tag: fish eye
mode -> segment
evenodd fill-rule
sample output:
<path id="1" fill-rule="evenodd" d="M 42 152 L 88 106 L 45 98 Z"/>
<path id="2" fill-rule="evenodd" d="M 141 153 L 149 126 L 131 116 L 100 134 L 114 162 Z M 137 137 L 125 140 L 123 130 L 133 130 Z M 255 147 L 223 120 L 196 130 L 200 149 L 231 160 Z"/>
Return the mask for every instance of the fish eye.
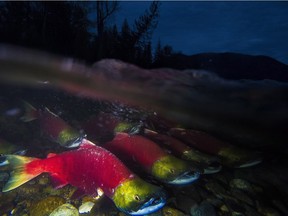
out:
<path id="1" fill-rule="evenodd" d="M 170 171 L 170 173 L 174 174 L 175 172 L 175 170 L 173 169 L 168 170 Z"/>
<path id="2" fill-rule="evenodd" d="M 142 199 L 138 196 L 140 195 L 134 195 L 134 198 L 136 201 L 140 201 Z"/>

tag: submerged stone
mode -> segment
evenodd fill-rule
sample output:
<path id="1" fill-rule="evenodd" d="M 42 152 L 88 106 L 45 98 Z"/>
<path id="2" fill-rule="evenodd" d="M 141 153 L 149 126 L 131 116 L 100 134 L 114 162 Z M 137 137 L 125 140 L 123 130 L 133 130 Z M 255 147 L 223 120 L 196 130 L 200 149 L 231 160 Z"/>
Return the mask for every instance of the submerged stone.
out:
<path id="1" fill-rule="evenodd" d="M 209 202 L 204 201 L 196 208 L 192 209 L 190 214 L 192 215 L 190 216 L 216 216 L 216 212 L 214 206 L 209 203 Z"/>
<path id="2" fill-rule="evenodd" d="M 244 191 L 253 192 L 253 189 L 251 184 L 247 181 L 246 180 L 237 178 L 238 179 L 232 179 L 230 182 L 230 187 L 232 188 L 236 188 Z"/>
<path id="3" fill-rule="evenodd" d="M 167 206 L 165 206 L 162 210 L 162 216 L 184 216 L 186 215 L 182 212 L 174 208 Z"/>
<path id="4" fill-rule="evenodd" d="M 57 196 L 49 196 L 33 204 L 30 209 L 30 216 L 47 216 L 57 208 L 65 203 L 65 199 L 61 197 Z"/>
<path id="5" fill-rule="evenodd" d="M 60 206 L 53 211 L 49 216 L 78 216 L 79 214 L 77 208 L 76 209 L 73 205 L 69 204 L 64 204 Z"/>
<path id="6" fill-rule="evenodd" d="M 95 204 L 94 202 L 88 201 L 89 202 L 84 202 L 79 208 L 79 213 L 89 213 Z"/>

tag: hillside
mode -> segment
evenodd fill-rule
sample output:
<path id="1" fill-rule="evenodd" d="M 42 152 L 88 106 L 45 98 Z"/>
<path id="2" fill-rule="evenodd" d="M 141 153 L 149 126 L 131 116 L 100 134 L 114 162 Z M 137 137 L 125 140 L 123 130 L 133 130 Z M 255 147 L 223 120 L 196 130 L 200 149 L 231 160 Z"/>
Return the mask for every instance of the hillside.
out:
<path id="1" fill-rule="evenodd" d="M 288 65 L 282 63 L 270 57 L 266 56 L 259 56 L 247 55 L 235 53 L 202 53 L 198 54 L 189 56 L 181 54 L 175 54 L 162 60 L 155 63 L 154 67 L 158 68 L 163 67 L 167 67 L 177 69 L 200 69 L 207 70 L 213 72 L 226 79 L 246 79 L 257 80 L 268 79 L 286 82 L 288 81 Z"/>

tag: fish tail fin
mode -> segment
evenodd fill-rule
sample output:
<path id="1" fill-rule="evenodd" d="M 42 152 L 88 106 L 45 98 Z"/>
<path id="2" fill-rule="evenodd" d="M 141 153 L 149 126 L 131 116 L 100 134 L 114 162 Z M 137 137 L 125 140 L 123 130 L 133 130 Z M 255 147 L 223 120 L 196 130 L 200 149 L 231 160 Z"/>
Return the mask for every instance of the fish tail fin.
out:
<path id="1" fill-rule="evenodd" d="M 23 101 L 24 106 L 25 110 L 25 112 L 23 116 L 21 118 L 22 121 L 27 122 L 32 121 L 36 119 L 37 119 L 37 112 L 36 108 L 32 106 L 32 105 L 25 101 Z"/>
<path id="2" fill-rule="evenodd" d="M 32 179 L 37 176 L 41 174 L 43 172 L 39 169 L 35 170 L 34 169 L 32 173 L 28 173 L 26 167 L 27 164 L 29 164 L 34 161 L 40 159 L 28 157 L 16 155 L 4 155 L 0 157 L 0 166 L 7 166 L 8 170 L 12 170 L 10 173 L 10 177 L 8 181 L 4 187 L 2 188 L 2 192 L 6 192 L 16 188 Z"/>

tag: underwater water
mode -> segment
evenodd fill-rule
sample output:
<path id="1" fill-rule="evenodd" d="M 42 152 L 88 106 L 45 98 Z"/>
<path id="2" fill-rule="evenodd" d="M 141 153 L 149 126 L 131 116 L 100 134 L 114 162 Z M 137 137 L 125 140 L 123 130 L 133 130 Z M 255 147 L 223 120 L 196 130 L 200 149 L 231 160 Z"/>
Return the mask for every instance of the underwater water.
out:
<path id="1" fill-rule="evenodd" d="M 78 161 L 71 167 L 69 163 L 62 166 L 69 172 L 70 182 L 63 187 L 56 188 L 48 173 L 43 173 L 15 188 L 0 193 L 0 215 L 60 215 L 60 211 L 75 215 L 123 215 L 137 211 L 138 206 L 121 208 L 115 191 L 105 195 L 83 192 L 80 197 L 73 195 L 77 187 L 94 181 L 88 175 L 103 162 L 103 167 L 94 172 L 100 176 L 108 173 L 110 177 L 105 183 L 110 184 L 122 172 L 122 168 L 112 172 L 110 168 L 105 169 L 105 163 L 110 164 L 110 159 L 104 153 L 96 163 L 92 157 L 88 163 L 76 160 L 81 156 L 75 154 L 86 139 L 114 153 L 129 169 L 143 180 L 137 191 L 136 201 L 146 183 L 156 186 L 162 192 L 145 195 L 145 204 L 139 209 L 139 215 L 144 215 L 151 210 L 151 215 L 254 215 L 288 215 L 288 169 L 286 165 L 287 153 L 287 137 L 288 103 L 287 84 L 271 80 L 259 81 L 244 80 L 238 81 L 227 81 L 210 72 L 193 70 L 180 71 L 169 69 L 145 70 L 123 62 L 112 60 L 104 60 L 90 67 L 63 58 L 25 50 L 3 47 L 0 51 L 0 140 L 1 161 L 0 184 L 2 190 L 11 176 L 11 170 L 15 168 L 7 155 L 15 154 L 45 159 L 50 152 L 62 155 L 71 150 L 76 156 L 69 162 Z M 27 102 L 34 107 L 34 120 L 29 121 L 23 120 L 23 116 L 27 115 Z M 124 187 L 124 193 L 137 187 L 123 181 L 113 189 Z M 57 161 L 52 165 L 62 167 L 61 163 Z M 171 172 L 165 176 L 166 167 Z M 94 185 L 95 190 L 102 185 Z M 156 207 L 147 209 L 147 205 Z M 110 166 L 118 166 L 116 162 Z M 65 142 L 72 137 L 72 141 Z M 162 206 L 162 197 L 165 202 Z M 51 161 L 55 155 L 50 157 Z"/>

